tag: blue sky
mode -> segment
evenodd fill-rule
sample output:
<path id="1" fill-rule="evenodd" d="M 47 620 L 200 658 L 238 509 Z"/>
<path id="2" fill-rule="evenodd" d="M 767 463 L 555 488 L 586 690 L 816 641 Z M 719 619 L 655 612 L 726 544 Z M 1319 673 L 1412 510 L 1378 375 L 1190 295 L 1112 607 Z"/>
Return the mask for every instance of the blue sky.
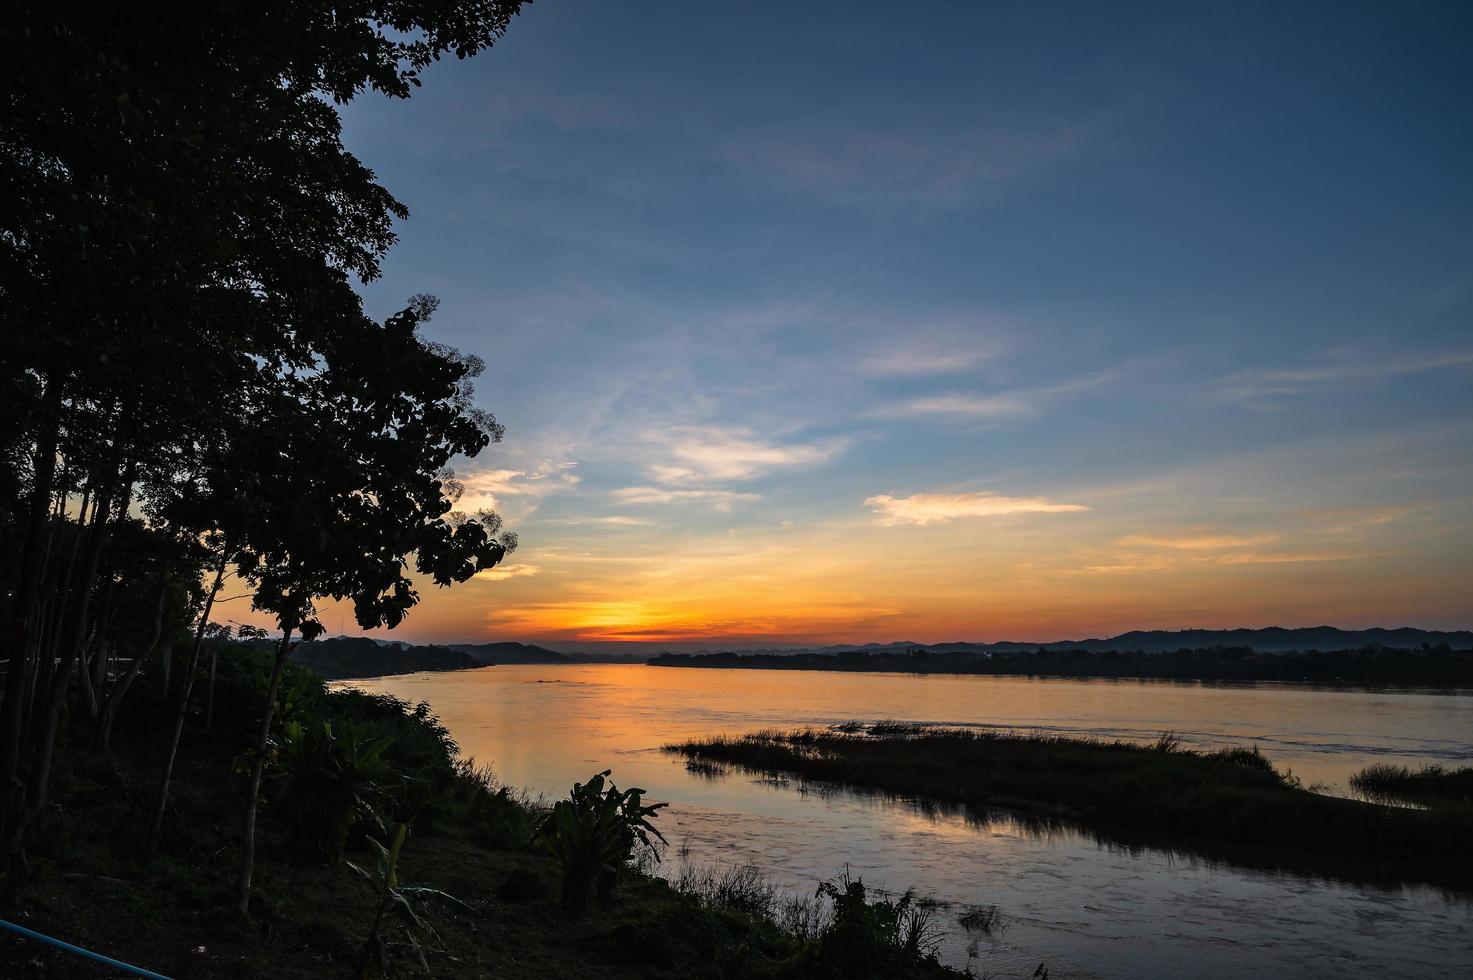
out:
<path id="1" fill-rule="evenodd" d="M 505 442 L 462 467 L 472 503 L 493 503 L 522 534 L 523 549 L 496 577 L 432 596 L 400 632 L 417 637 L 710 645 L 730 641 L 1054 638 L 1138 627 L 1335 624 L 1473 626 L 1473 173 L 1473 7 L 1461 5 L 754 4 L 544 2 L 529 7 L 492 52 L 435 66 L 410 102 L 363 97 L 344 112 L 347 142 L 413 212 L 366 303 L 378 315 L 421 290 L 443 300 L 429 334 L 486 359 L 480 399 L 509 427 Z"/>

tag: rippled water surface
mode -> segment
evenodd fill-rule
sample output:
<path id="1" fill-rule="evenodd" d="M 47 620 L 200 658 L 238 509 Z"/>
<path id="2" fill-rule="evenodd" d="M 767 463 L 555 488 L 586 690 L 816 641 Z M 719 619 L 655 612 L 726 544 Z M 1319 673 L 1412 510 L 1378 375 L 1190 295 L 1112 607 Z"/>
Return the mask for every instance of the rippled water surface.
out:
<path id="1" fill-rule="evenodd" d="M 1045 961 L 1053 978 L 1416 977 L 1473 975 L 1473 906 L 1468 897 L 1431 887 L 1363 883 L 1215 863 L 1149 848 L 1126 849 L 1069 829 L 1043 830 L 1002 815 L 979 818 L 873 794 L 824 791 L 738 773 L 712 780 L 695 775 L 659 747 L 690 736 L 887 719 L 1144 740 L 1170 729 L 1190 745 L 1250 745 L 1324 792 L 1344 793 L 1349 775 L 1370 762 L 1459 765 L 1473 763 L 1473 697 L 1465 693 L 1324 691 L 1277 685 L 1219 686 L 1169 683 L 584 665 L 510 666 L 354 682 L 357 686 L 431 704 L 467 754 L 493 765 L 504 782 L 552 797 L 604 767 L 621 786 L 637 785 L 673 804 L 660 819 L 671 846 L 697 864 L 754 864 L 787 889 L 806 892 L 847 866 L 867 883 L 934 896 L 948 936 L 944 958 L 988 977 L 1028 976 Z M 1000 907 L 1003 926 L 991 934 L 968 934 L 955 919 L 971 906 Z"/>

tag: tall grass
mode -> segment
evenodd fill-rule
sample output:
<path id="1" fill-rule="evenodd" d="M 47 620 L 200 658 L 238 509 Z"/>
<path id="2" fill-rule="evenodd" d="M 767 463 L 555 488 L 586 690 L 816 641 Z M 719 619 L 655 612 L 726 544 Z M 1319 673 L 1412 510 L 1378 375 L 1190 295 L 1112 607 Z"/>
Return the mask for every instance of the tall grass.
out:
<path id="1" fill-rule="evenodd" d="M 1429 765 L 1419 770 L 1413 770 L 1408 767 L 1385 764 L 1378 764 L 1367 767 L 1353 775 L 1350 780 L 1351 787 L 1368 800 L 1379 802 L 1406 802 L 1432 806 L 1473 803 L 1473 766 L 1450 770 L 1438 765 Z"/>
<path id="2" fill-rule="evenodd" d="M 685 866 L 670 881 L 671 887 L 713 909 L 769 921 L 795 942 L 799 949 L 798 976 L 894 977 L 930 975 L 943 934 L 938 927 L 935 903 L 919 898 L 912 889 L 896 895 L 870 889 L 846 869 L 837 879 L 821 883 L 811 896 L 789 894 L 772 883 L 754 866 Z"/>

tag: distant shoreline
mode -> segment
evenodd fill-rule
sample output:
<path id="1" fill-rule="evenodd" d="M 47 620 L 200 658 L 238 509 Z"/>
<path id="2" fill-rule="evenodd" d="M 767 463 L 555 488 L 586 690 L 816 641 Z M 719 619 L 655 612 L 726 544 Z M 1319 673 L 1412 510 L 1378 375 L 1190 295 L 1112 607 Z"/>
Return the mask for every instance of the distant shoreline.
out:
<path id="1" fill-rule="evenodd" d="M 876 653 L 855 651 L 833 654 L 663 654 L 646 662 L 653 667 L 713 669 L 763 669 L 1033 677 L 1045 678 L 1243 682 L 1282 682 L 1326 686 L 1473 689 L 1473 649 L 1392 650 L 1370 647 L 1346 650 L 1267 653 L 1241 648 L 1184 649 L 1171 652 L 1060 650 L 971 654 L 934 652 L 920 648 L 899 652 Z"/>

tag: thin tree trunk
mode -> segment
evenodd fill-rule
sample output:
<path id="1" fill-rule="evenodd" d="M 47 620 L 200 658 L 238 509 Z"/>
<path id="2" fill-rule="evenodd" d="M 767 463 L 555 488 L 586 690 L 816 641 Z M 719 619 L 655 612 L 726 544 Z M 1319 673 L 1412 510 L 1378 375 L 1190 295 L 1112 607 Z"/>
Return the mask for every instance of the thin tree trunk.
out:
<path id="1" fill-rule="evenodd" d="M 34 668 L 32 638 L 36 628 L 35 613 L 41 589 L 43 547 L 55 472 L 60 402 L 55 382 L 50 382 L 46 402 L 54 417 L 44 419 L 33 462 L 33 483 L 29 504 L 29 512 L 21 555 L 19 584 L 6 637 L 9 656 L 3 698 L 0 702 L 0 787 L 8 801 L 14 798 L 24 711 L 23 702 L 29 674 Z M 0 820 L 8 824 L 10 817 L 0 813 Z"/>
<path id="2" fill-rule="evenodd" d="M 96 720 L 101 709 L 93 676 L 93 665 L 100 653 L 95 635 L 89 639 L 83 641 L 83 653 L 80 657 L 77 671 L 85 700 L 89 719 Z M 89 649 L 98 652 L 87 653 Z"/>
<path id="3" fill-rule="evenodd" d="M 157 846 L 166 809 L 172 774 L 187 714 L 193 680 L 204 635 L 215 600 L 221 588 L 227 561 L 228 547 L 222 546 L 216 574 L 200 615 L 192 645 L 188 668 L 182 681 L 183 685 L 175 715 L 175 723 L 164 769 L 159 793 L 145 848 L 145 854 L 151 857 Z M 172 659 L 172 649 L 166 651 L 166 662 Z"/>
<path id="4" fill-rule="evenodd" d="M 173 652 L 172 648 L 165 648 L 161 659 L 162 693 L 166 701 L 171 688 L 171 679 L 173 659 Z"/>
<path id="5" fill-rule="evenodd" d="M 91 644 L 94 653 L 84 662 L 84 669 L 87 673 L 87 683 L 89 718 L 99 722 L 107 689 L 107 670 L 110 659 L 110 648 L 106 641 L 109 630 L 116 614 L 117 570 L 114 564 L 109 563 Z M 127 506 L 126 501 L 118 517 L 126 515 Z"/>
<path id="6" fill-rule="evenodd" d="M 296 624 L 289 619 L 283 622 L 283 634 L 276 650 L 275 659 L 256 742 L 249 792 L 246 809 L 242 848 L 242 858 L 236 889 L 236 907 L 241 916 L 249 913 L 253 868 L 256 821 L 259 797 L 276 698 L 284 668 L 291 650 L 290 639 Z"/>
<path id="7" fill-rule="evenodd" d="M 218 654 L 218 646 L 212 645 L 210 652 L 210 663 L 205 722 L 204 726 L 206 732 L 212 731 L 214 697 L 216 681 L 216 673 Z"/>
<path id="8" fill-rule="evenodd" d="M 71 545 L 70 553 L 63 561 L 59 556 L 57 572 L 60 577 L 52 590 L 54 599 L 49 608 L 38 656 L 36 692 L 41 696 L 43 706 L 46 693 L 50 688 L 55 668 L 64 654 L 64 640 L 70 635 L 68 627 L 71 622 L 68 615 L 73 596 L 73 578 L 84 540 L 90 544 L 95 537 L 98 517 L 103 499 L 90 486 L 83 494 L 78 514 L 77 527 Z M 30 723 L 33 731 L 41 718 L 34 715 Z"/>
<path id="9" fill-rule="evenodd" d="M 135 657 L 127 672 L 114 685 L 107 695 L 102 711 L 97 734 L 97 746 L 105 752 L 109 747 L 110 735 L 120 705 L 129 688 L 140 672 L 144 663 L 152 657 L 162 638 L 164 614 L 170 581 L 169 574 L 166 569 L 161 578 L 150 638 L 146 648 Z"/>
<path id="10" fill-rule="evenodd" d="M 100 497 L 96 505 L 85 569 L 79 587 L 80 596 L 74 623 L 62 648 L 62 658 L 51 678 L 36 731 L 36 747 L 29 788 L 28 811 L 33 815 L 45 807 L 56 735 L 71 676 L 86 638 L 89 622 L 88 617 L 97 570 L 108 537 L 107 526 L 112 502 Z"/>

